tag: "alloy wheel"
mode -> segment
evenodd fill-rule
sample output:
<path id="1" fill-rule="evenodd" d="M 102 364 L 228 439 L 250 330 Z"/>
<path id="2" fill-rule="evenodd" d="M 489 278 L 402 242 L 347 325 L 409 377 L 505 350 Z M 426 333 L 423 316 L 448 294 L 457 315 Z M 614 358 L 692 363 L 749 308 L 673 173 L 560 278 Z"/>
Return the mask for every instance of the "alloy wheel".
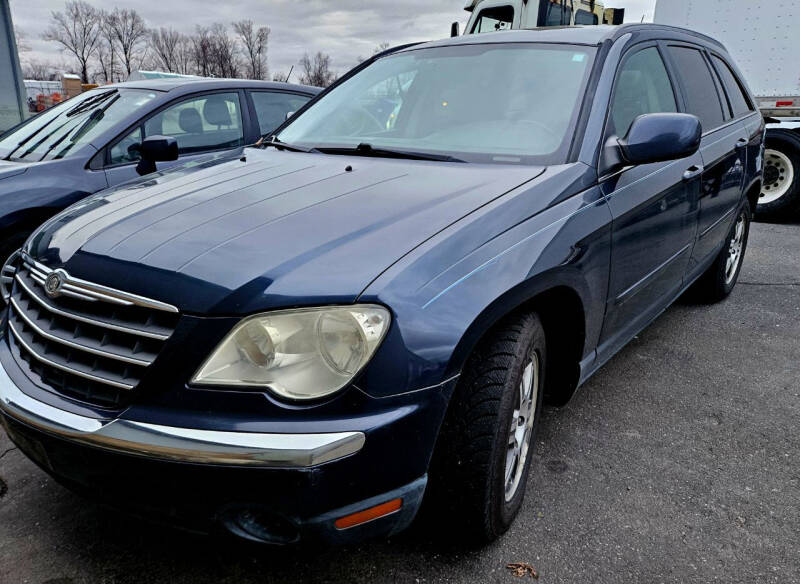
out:
<path id="1" fill-rule="evenodd" d="M 525 468 L 529 450 L 538 401 L 539 383 L 539 357 L 534 353 L 525 367 L 517 392 L 516 402 L 512 416 L 508 437 L 505 467 L 505 502 L 511 501 L 518 490 Z"/>
<path id="2" fill-rule="evenodd" d="M 741 212 L 734 229 L 734 234 L 729 246 L 725 272 L 726 284 L 730 284 L 736 276 L 737 272 L 742 260 L 744 240 L 745 235 L 747 218 L 744 212 Z"/>

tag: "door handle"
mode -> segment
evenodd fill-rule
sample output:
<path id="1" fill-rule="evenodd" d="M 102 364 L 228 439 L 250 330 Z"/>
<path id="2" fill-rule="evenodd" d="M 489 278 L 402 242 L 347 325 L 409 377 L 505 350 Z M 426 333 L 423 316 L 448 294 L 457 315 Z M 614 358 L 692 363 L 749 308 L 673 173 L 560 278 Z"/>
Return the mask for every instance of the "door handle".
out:
<path id="1" fill-rule="evenodd" d="M 741 139 L 736 142 L 735 147 L 738 151 L 739 150 L 746 148 L 749 142 L 745 139 Z"/>
<path id="2" fill-rule="evenodd" d="M 685 171 L 683 175 L 683 181 L 689 181 L 702 175 L 704 168 L 702 165 L 694 165 Z"/>

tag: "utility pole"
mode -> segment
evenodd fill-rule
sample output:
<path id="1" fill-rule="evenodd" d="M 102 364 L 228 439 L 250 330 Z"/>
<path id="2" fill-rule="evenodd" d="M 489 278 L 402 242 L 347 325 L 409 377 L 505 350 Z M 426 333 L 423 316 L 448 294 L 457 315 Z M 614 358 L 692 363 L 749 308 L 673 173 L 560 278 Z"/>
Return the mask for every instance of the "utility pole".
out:
<path id="1" fill-rule="evenodd" d="M 11 16 L 9 0 L 0 0 L 0 134 L 19 123 L 28 117 L 28 110 L 25 96 L 26 96 Z"/>

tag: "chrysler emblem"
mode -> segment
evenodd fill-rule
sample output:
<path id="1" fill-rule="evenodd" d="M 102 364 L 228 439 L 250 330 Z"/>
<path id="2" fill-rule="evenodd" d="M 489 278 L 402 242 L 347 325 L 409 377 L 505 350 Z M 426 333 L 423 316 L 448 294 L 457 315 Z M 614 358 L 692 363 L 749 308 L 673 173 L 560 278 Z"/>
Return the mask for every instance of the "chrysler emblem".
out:
<path id="1" fill-rule="evenodd" d="M 65 277 L 63 273 L 59 271 L 55 271 L 48 275 L 45 281 L 45 286 L 44 284 L 45 291 L 48 297 L 55 298 L 59 296 L 62 287 L 64 283 Z"/>

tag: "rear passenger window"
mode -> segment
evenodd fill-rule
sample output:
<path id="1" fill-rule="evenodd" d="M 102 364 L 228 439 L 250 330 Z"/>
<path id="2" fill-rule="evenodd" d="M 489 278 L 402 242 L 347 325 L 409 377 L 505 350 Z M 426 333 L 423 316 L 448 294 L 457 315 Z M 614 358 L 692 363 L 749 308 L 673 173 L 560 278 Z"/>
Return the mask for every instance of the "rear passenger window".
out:
<path id="1" fill-rule="evenodd" d="M 611 113 L 611 121 L 613 125 L 613 133 L 621 137 L 626 135 L 633 121 L 640 115 L 652 113 L 673 113 L 678 111 L 673 89 L 665 66 L 657 48 L 652 47 L 640 51 L 628 58 L 622 66 L 617 78 Z"/>
<path id="2" fill-rule="evenodd" d="M 697 116 L 701 122 L 704 132 L 712 131 L 724 123 L 724 116 L 722 104 L 711 72 L 705 59 L 699 50 L 685 47 L 670 46 L 669 50 L 677 66 L 678 72 L 682 79 L 686 94 L 687 104 L 687 112 Z"/>
<path id="3" fill-rule="evenodd" d="M 286 121 L 288 115 L 297 111 L 303 107 L 310 98 L 308 97 L 295 94 L 279 92 L 253 91 L 251 95 L 257 116 L 261 135 L 263 136 L 271 132 Z"/>
<path id="4" fill-rule="evenodd" d="M 721 78 L 730 102 L 733 111 L 733 115 L 737 118 L 748 114 L 753 111 L 749 101 L 740 83 L 726 62 L 714 55 L 712 57 L 716 68 Z"/>

